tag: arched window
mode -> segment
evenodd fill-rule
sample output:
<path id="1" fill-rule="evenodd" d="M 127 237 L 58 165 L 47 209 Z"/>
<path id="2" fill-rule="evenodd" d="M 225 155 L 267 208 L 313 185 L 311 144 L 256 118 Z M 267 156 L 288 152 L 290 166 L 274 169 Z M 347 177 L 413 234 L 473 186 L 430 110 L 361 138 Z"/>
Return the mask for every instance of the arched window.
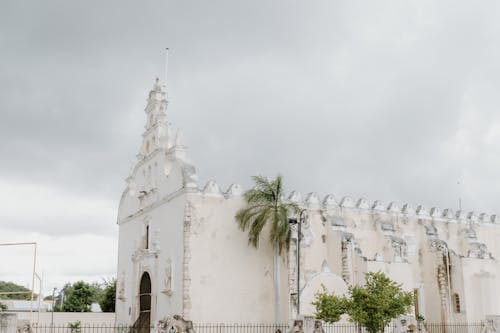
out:
<path id="1" fill-rule="evenodd" d="M 150 146 L 150 144 L 148 140 L 146 143 L 146 154 L 149 154 Z"/>
<path id="2" fill-rule="evenodd" d="M 458 294 L 456 293 L 454 293 L 453 296 L 453 300 L 454 312 L 456 313 L 460 313 L 461 310 L 460 305 L 460 299 Z"/>

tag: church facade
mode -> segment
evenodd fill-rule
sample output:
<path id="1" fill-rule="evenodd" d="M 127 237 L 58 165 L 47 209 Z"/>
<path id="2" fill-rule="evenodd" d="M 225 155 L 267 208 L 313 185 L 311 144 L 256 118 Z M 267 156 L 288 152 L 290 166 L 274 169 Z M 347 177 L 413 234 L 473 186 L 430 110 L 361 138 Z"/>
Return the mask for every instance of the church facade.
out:
<path id="1" fill-rule="evenodd" d="M 148 97 L 146 109 L 146 125 L 136 164 L 127 179 L 118 212 L 119 238 L 116 316 L 118 324 L 155 324 L 162 319 L 176 314 L 198 323 L 254 323 L 289 322 L 297 317 L 297 294 L 300 294 L 300 316 L 311 316 L 315 312 L 310 303 L 323 286 L 339 295 L 345 293 L 349 285 L 363 283 L 365 272 L 382 271 L 415 295 L 416 303 L 410 317 L 424 316 L 427 322 L 477 322 L 490 315 L 500 315 L 500 266 L 497 260 L 500 256 L 500 224 L 498 216 L 403 204 L 374 202 L 346 197 L 337 200 L 332 194 L 320 199 L 314 192 L 305 195 L 292 191 L 287 198 L 305 209 L 307 218 L 303 221 L 300 262 L 300 287 L 297 291 L 297 232 L 293 236 L 291 250 L 274 262 L 273 250 L 265 240 L 257 250 L 248 246 L 247 235 L 239 229 L 234 217 L 237 211 L 245 205 L 242 188 L 235 184 L 223 190 L 212 180 L 202 187 L 197 183 L 196 169 L 188 158 L 181 131 L 172 136 L 168 125 L 166 93 L 157 80 Z M 274 275 L 279 281 L 279 300 L 275 302 Z"/>

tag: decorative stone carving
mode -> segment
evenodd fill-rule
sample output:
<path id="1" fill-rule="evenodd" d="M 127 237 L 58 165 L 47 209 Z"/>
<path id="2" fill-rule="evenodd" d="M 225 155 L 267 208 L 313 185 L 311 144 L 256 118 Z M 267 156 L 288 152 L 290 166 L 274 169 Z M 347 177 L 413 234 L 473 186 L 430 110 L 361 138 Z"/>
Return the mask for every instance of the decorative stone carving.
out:
<path id="1" fill-rule="evenodd" d="M 352 199 L 352 198 L 346 196 L 344 197 L 343 197 L 339 205 L 343 208 L 350 208 L 354 207 L 354 203 Z"/>
<path id="2" fill-rule="evenodd" d="M 174 315 L 174 316 L 163 319 L 158 322 L 157 327 L 158 333 L 195 333 L 194 327 L 192 321 L 186 320 L 182 317 L 178 315 Z"/>
<path id="3" fill-rule="evenodd" d="M 455 215 L 452 209 L 451 209 L 448 208 L 443 210 L 442 215 L 443 218 L 451 220 L 455 218 Z"/>
<path id="4" fill-rule="evenodd" d="M 381 211 L 385 211 L 385 208 L 382 202 L 383 201 L 377 200 L 372 204 L 372 209 L 375 210 Z"/>
<path id="5" fill-rule="evenodd" d="M 300 192 L 296 191 L 293 191 L 289 194 L 288 199 L 290 202 L 299 203 L 302 201 L 302 196 Z"/>
<path id="6" fill-rule="evenodd" d="M 314 192 L 312 192 L 308 194 L 306 198 L 306 204 L 310 207 L 319 207 L 320 203 L 320 200 L 318 194 Z"/>
<path id="7" fill-rule="evenodd" d="M 426 207 L 422 205 L 418 205 L 416 210 L 416 214 L 420 217 L 429 217 L 429 212 L 428 214 Z"/>
<path id="8" fill-rule="evenodd" d="M 368 201 L 364 198 L 359 198 L 356 204 L 356 207 L 360 209 L 369 209 L 370 207 Z"/>
<path id="9" fill-rule="evenodd" d="M 191 257 L 190 246 L 190 237 L 192 221 L 194 218 L 194 210 L 191 204 L 188 201 L 185 206 L 184 213 L 184 222 L 183 239 L 184 243 L 182 276 L 183 278 L 183 298 L 182 302 L 183 306 L 183 316 L 188 318 L 190 311 L 191 307 L 190 288 L 191 284 L 191 280 L 189 270 L 189 265 Z"/>
<path id="10" fill-rule="evenodd" d="M 123 271 L 122 274 L 121 278 L 117 283 L 117 288 L 118 290 L 117 295 L 119 300 L 123 302 L 126 300 L 125 295 L 125 280 L 126 282 L 125 275 L 125 271 Z"/>
<path id="11" fill-rule="evenodd" d="M 331 272 L 327 262 L 325 259 L 322 264 L 322 272 L 326 273 L 330 273 Z"/>
<path id="12" fill-rule="evenodd" d="M 400 263 L 402 262 L 406 262 L 407 253 L 407 249 L 406 242 L 401 238 L 393 236 L 389 236 L 389 238 L 391 242 L 391 247 L 393 248 L 394 254 L 393 261 L 396 262 Z"/>
<path id="13" fill-rule="evenodd" d="M 205 195 L 216 196 L 221 196 L 221 192 L 219 187 L 217 183 L 215 181 L 211 180 L 209 181 L 208 181 L 203 190 L 203 192 Z"/>
<path id="14" fill-rule="evenodd" d="M 304 333 L 303 326 L 303 321 L 301 320 L 295 320 L 293 326 L 290 331 L 290 333 Z"/>
<path id="15" fill-rule="evenodd" d="M 430 242 L 430 247 L 431 251 L 440 253 L 443 255 L 447 255 L 448 251 L 448 247 L 446 243 L 446 242 L 443 241 L 438 239 L 432 239 Z"/>
<path id="16" fill-rule="evenodd" d="M 430 216 L 434 218 L 441 218 L 442 214 L 438 207 L 432 207 L 430 211 Z"/>
<path id="17" fill-rule="evenodd" d="M 325 208 L 328 208 L 332 206 L 338 206 L 337 201 L 334 195 L 329 194 L 329 195 L 326 196 L 323 201 L 323 206 L 324 204 Z"/>
<path id="18" fill-rule="evenodd" d="M 411 216 L 415 215 L 415 210 L 411 204 L 405 203 L 407 204 L 404 204 L 402 209 L 402 213 L 406 215 Z"/>
<path id="19" fill-rule="evenodd" d="M 437 269 L 437 273 L 438 287 L 440 297 L 441 307 L 443 313 L 448 313 L 448 292 L 449 288 L 448 287 L 448 277 L 446 268 L 444 264 L 440 264 Z"/>
<path id="20" fill-rule="evenodd" d="M 343 233 L 341 243 L 341 276 L 344 281 L 349 285 L 351 281 L 352 261 L 353 235 L 348 233 Z"/>
<path id="21" fill-rule="evenodd" d="M 225 193 L 225 195 L 227 198 L 238 197 L 242 195 L 243 193 L 243 189 L 242 191 L 241 185 L 237 184 L 231 184 L 228 189 Z"/>
<path id="22" fill-rule="evenodd" d="M 314 328 L 313 333 L 325 333 L 325 330 L 323 329 L 322 322 L 318 320 L 316 320 L 314 324 Z"/>
<path id="23" fill-rule="evenodd" d="M 173 295 L 173 281 L 172 283 L 173 275 L 173 265 L 172 261 L 169 257 L 166 262 L 165 268 L 164 285 L 165 283 L 164 290 L 161 292 L 170 297 Z"/>
<path id="24" fill-rule="evenodd" d="M 462 210 L 458 210 L 455 215 L 456 219 L 461 222 L 467 218 L 467 213 Z"/>
<path id="25" fill-rule="evenodd" d="M 471 223 L 476 223 L 477 221 L 477 214 L 476 216 L 474 212 L 471 212 L 467 213 L 467 220 Z"/>
<path id="26" fill-rule="evenodd" d="M 472 249 L 468 251 L 467 257 L 472 258 L 477 258 L 482 259 L 491 258 L 491 255 L 492 254 L 488 253 L 487 246 L 483 243 L 474 243 L 470 245 L 472 245 Z"/>
<path id="27" fill-rule="evenodd" d="M 398 203 L 392 202 L 388 205 L 387 210 L 394 213 L 399 213 L 400 209 L 398 205 L 396 204 Z"/>

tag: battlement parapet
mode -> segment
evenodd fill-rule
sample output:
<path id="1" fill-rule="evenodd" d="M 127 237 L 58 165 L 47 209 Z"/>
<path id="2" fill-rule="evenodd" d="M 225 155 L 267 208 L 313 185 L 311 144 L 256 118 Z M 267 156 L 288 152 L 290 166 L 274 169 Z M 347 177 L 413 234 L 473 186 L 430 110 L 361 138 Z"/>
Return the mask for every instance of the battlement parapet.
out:
<path id="1" fill-rule="evenodd" d="M 316 192 L 310 192 L 305 197 L 299 192 L 294 190 L 289 193 L 284 200 L 296 203 L 305 208 L 310 209 L 319 209 L 327 211 L 336 210 L 355 210 L 361 212 L 387 213 L 394 216 L 409 217 L 452 223 L 491 224 L 496 224 L 500 225 L 500 218 L 495 214 L 481 213 L 478 215 L 473 211 L 468 212 L 461 210 L 455 211 L 450 208 L 442 209 L 438 207 L 432 207 L 429 209 L 423 205 L 414 206 L 410 203 L 406 203 L 401 206 L 397 203 L 393 201 L 388 204 L 384 204 L 381 200 L 376 200 L 371 203 L 366 199 L 362 197 L 355 200 L 348 196 L 342 197 L 340 201 L 332 194 L 326 195 L 322 200 Z M 209 180 L 203 188 L 199 190 L 202 195 L 209 196 L 223 197 L 227 199 L 236 198 L 241 198 L 244 192 L 240 184 L 231 184 L 224 193 L 215 181 Z"/>

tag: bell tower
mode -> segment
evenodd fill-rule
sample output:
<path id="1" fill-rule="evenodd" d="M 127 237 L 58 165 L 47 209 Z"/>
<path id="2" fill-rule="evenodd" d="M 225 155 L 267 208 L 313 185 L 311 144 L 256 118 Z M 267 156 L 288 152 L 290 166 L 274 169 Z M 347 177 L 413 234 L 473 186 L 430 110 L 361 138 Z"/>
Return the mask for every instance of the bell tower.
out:
<path id="1" fill-rule="evenodd" d="M 140 160 L 148 157 L 159 148 L 168 149 L 172 146 L 168 125 L 167 110 L 168 102 L 166 98 L 166 93 L 161 87 L 158 77 L 149 94 L 146 109 L 145 107 L 146 119 L 145 130 L 143 134 L 143 140 L 140 151 L 137 157 Z"/>

